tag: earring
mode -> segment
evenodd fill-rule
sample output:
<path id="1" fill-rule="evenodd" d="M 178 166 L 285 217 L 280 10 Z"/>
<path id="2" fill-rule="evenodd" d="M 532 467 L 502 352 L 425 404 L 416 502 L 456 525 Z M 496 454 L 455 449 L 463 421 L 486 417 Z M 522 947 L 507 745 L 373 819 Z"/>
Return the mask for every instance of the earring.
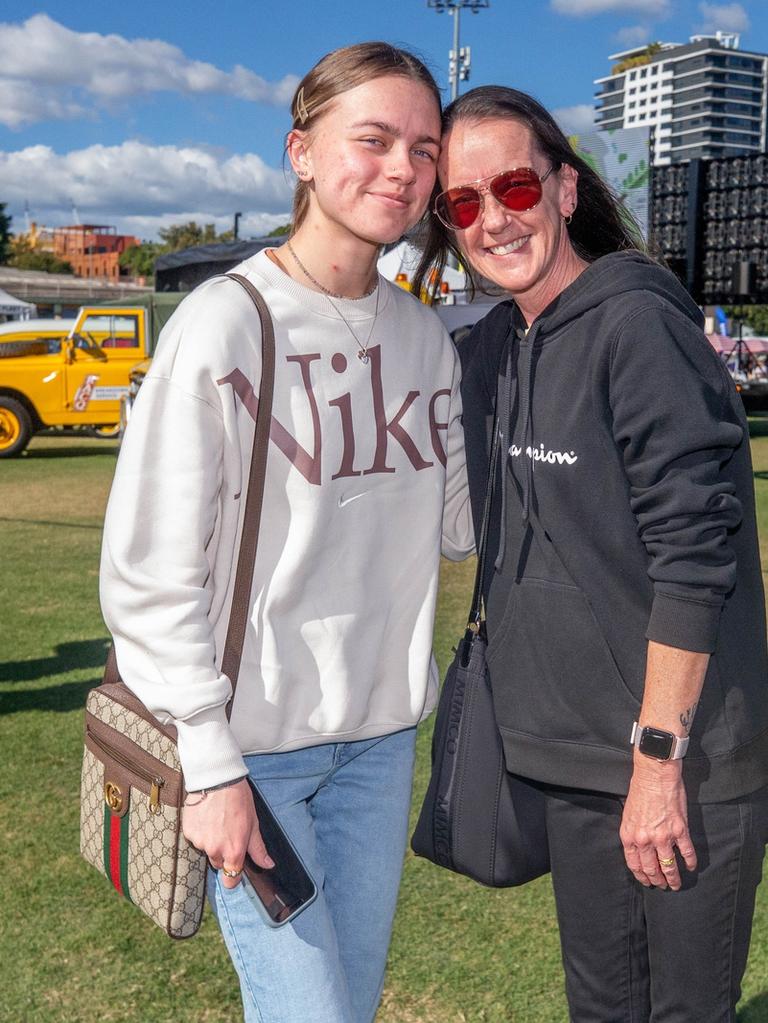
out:
<path id="1" fill-rule="evenodd" d="M 573 210 L 568 216 L 564 218 L 564 222 L 566 226 L 571 224 L 573 217 Z"/>

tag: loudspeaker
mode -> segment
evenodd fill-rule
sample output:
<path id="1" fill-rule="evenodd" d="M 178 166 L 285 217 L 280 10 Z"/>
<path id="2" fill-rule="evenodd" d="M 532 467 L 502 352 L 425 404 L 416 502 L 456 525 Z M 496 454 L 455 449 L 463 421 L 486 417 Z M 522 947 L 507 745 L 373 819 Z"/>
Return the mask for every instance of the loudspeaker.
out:
<path id="1" fill-rule="evenodd" d="M 731 292 L 734 297 L 747 298 L 751 298 L 756 290 L 757 274 L 757 265 L 748 261 L 740 261 L 732 265 L 731 270 Z"/>

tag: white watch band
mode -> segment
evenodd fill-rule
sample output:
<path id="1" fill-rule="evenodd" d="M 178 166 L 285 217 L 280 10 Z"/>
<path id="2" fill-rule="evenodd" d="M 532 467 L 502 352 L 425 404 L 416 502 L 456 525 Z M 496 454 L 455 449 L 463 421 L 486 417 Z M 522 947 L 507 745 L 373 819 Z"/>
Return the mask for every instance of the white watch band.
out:
<path id="1" fill-rule="evenodd" d="M 646 729 L 651 732 L 656 733 L 661 733 L 662 737 L 670 736 L 673 739 L 670 754 L 666 757 L 658 757 L 655 759 L 670 760 L 678 760 L 683 758 L 687 751 L 689 743 L 689 736 L 682 737 L 677 736 L 665 729 L 658 729 L 647 726 L 640 726 L 636 720 L 633 724 L 630 740 L 630 744 L 634 747 L 639 749 Z M 652 753 L 646 754 L 653 757 Z"/>

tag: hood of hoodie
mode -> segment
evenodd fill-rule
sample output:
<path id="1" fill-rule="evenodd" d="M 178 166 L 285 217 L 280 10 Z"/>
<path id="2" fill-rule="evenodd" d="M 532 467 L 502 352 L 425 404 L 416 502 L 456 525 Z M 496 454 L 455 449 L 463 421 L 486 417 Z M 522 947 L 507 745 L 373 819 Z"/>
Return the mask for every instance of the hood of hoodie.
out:
<path id="1" fill-rule="evenodd" d="M 557 296 L 543 311 L 531 326 L 538 325 L 540 335 L 549 334 L 610 298 L 614 299 L 623 294 L 640 291 L 658 295 L 698 325 L 703 325 L 703 315 L 696 304 L 673 273 L 637 250 L 628 250 L 607 254 L 589 265 L 577 279 Z"/>

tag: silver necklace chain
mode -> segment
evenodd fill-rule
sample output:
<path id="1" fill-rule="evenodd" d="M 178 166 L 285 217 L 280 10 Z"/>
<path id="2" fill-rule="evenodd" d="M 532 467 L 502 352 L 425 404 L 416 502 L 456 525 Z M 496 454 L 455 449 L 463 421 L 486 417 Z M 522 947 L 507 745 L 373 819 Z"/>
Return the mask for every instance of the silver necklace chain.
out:
<path id="1" fill-rule="evenodd" d="M 334 299 L 348 300 L 346 296 L 332 292 L 315 279 L 301 261 L 292 246 L 290 240 L 286 240 L 286 246 L 292 257 L 300 269 L 305 275 L 325 296 L 345 324 L 358 346 L 357 358 L 364 364 L 369 363 L 369 347 L 378 314 L 380 291 L 378 287 L 378 278 L 371 289 L 360 297 L 367 298 L 376 290 L 376 301 L 373 317 L 365 345 L 360 340 L 358 336 Z"/>
<path id="2" fill-rule="evenodd" d="M 328 297 L 343 300 L 349 300 L 349 297 L 332 291 L 319 282 L 304 265 L 296 253 L 290 241 L 286 240 L 286 245 L 295 262 L 307 278 L 322 292 Z M 363 294 L 360 298 L 365 298 L 370 296 L 377 286 L 378 280 L 376 279 L 370 289 Z"/>

